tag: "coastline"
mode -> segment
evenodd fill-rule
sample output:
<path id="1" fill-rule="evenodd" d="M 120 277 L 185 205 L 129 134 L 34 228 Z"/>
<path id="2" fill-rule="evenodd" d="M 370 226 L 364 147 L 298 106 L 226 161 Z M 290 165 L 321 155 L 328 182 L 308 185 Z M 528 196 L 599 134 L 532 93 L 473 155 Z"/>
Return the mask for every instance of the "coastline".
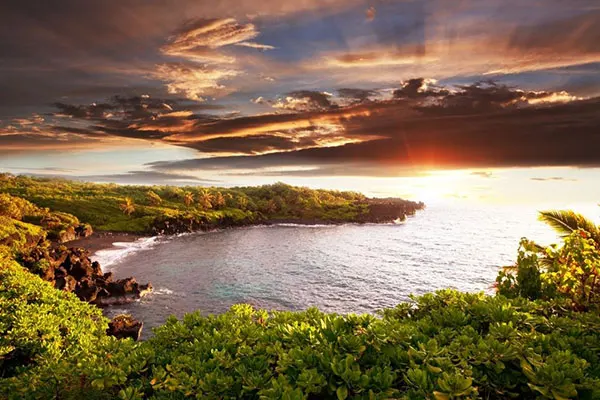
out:
<path id="1" fill-rule="evenodd" d="M 87 249 L 90 253 L 92 255 L 99 251 L 103 250 L 112 249 L 117 247 L 113 244 L 118 242 L 125 243 L 135 242 L 136 240 L 149 236 L 133 233 L 113 232 L 107 231 L 105 232 L 95 232 L 87 238 L 83 238 L 64 243 L 63 244 L 68 247 L 81 247 Z"/>

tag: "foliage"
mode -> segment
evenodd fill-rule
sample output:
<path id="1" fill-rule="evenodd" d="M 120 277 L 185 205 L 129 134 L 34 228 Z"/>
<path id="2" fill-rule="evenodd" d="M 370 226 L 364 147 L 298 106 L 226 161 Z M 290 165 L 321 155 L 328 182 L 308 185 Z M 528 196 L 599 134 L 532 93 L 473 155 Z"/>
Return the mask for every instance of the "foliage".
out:
<path id="1" fill-rule="evenodd" d="M 564 245 L 560 247 L 551 247 L 547 250 L 550 259 L 554 260 L 554 265 L 550 267 L 546 273 L 541 276 L 548 286 L 554 286 L 558 292 L 563 294 L 571 299 L 576 307 L 583 308 L 594 306 L 600 306 L 600 246 L 591 238 L 589 233 L 581 230 L 577 230 L 564 239 Z"/>
<path id="2" fill-rule="evenodd" d="M 28 230 L 36 229 L 29 226 L 30 224 L 42 226 L 47 232 L 48 238 L 59 242 L 74 239 L 76 228 L 92 231 L 90 226 L 80 223 L 79 219 L 73 215 L 65 212 L 52 212 L 48 209 L 39 207 L 24 199 L 4 193 L 0 193 L 0 217 L 6 218 L 4 225 L 4 229 L 0 229 L 0 242 L 4 240 L 11 234 L 10 227 L 20 226 L 22 228 L 28 226 Z M 18 224 L 20 220 L 25 224 Z"/>
<path id="3" fill-rule="evenodd" d="M 236 216 L 234 223 L 244 224 L 249 221 L 305 220 L 327 222 L 356 222 L 369 211 L 365 196 L 358 193 L 323 190 L 315 190 L 278 183 L 256 187 L 221 188 L 157 186 L 123 186 L 111 184 L 100 184 L 53 179 L 6 175 L 0 181 L 0 215 L 7 207 L 2 199 L 10 195 L 14 198 L 26 198 L 32 206 L 41 209 L 46 208 L 76 216 L 78 220 L 91 225 L 95 230 L 152 233 L 154 221 L 177 217 L 201 219 L 207 218 L 219 224 L 218 216 L 223 212 Z M 421 208 L 416 203 L 406 202 L 408 208 Z M 224 221 L 226 226 L 230 226 L 232 221 Z M 61 231 L 68 229 L 64 226 Z"/>
<path id="4" fill-rule="evenodd" d="M 28 272 L 9 258 L 0 256 L 0 398 L 18 399 L 49 398 L 80 399 L 114 399 L 114 393 L 107 393 L 105 388 L 124 382 L 136 359 L 135 346 L 132 341 L 120 341 L 106 335 L 107 322 L 100 309 L 80 301 L 73 294 L 56 290 L 46 282 Z M 136 365 L 134 369 L 139 370 L 140 366 Z"/>
<path id="5" fill-rule="evenodd" d="M 151 190 L 150 190 L 147 192 L 147 196 L 151 206 L 157 206 L 161 204 L 162 202 L 162 200 L 160 196 Z"/>
<path id="6" fill-rule="evenodd" d="M 0 216 L 0 247 L 4 247 L 6 252 L 14 255 L 28 251 L 34 246 L 45 239 L 47 233 L 41 227 L 13 219 L 4 216 Z"/>
<path id="7" fill-rule="evenodd" d="M 119 207 L 123 212 L 124 214 L 129 216 L 135 212 L 135 206 L 133 200 L 129 197 L 125 197 L 124 201 L 119 205 Z"/>
<path id="8" fill-rule="evenodd" d="M 22 220 L 24 216 L 29 215 L 35 214 L 39 213 L 39 209 L 27 200 L 12 196 L 6 193 L 0 193 L 0 216 L 4 216 L 18 220 Z"/>
<path id="9" fill-rule="evenodd" d="M 500 294 L 510 297 L 520 296 L 530 299 L 550 299 L 560 295 L 568 298 L 576 309 L 600 308 L 600 246 L 587 231 L 575 230 L 564 238 L 563 244 L 559 246 L 555 245 L 543 248 L 526 239 L 522 239 L 516 264 L 510 267 L 505 267 L 497 277 L 497 289 Z"/>
<path id="10" fill-rule="evenodd" d="M 497 290 L 503 295 L 510 297 L 516 297 L 520 296 L 532 300 L 538 299 L 543 297 L 542 284 L 542 268 L 540 264 L 540 248 L 534 243 L 523 237 L 520 243 L 517 260 L 515 266 L 504 267 L 497 277 Z"/>
<path id="11" fill-rule="evenodd" d="M 194 203 L 194 197 L 193 193 L 189 192 L 186 192 L 184 195 L 184 204 L 189 207 L 190 206 Z"/>
<path id="12" fill-rule="evenodd" d="M 0 270 L 0 343 L 2 366 L 0 389 L 11 398 L 80 398 L 179 399 L 190 398 L 307 399 L 390 399 L 430 399 L 581 398 L 597 398 L 600 394 L 600 314 L 575 312 L 560 301 L 550 302 L 444 291 L 419 297 L 384 311 L 381 316 L 328 314 L 312 309 L 302 312 L 269 312 L 238 304 L 225 314 L 203 317 L 197 312 L 186 315 L 181 321 L 171 317 L 147 342 L 120 341 L 105 336 L 106 322 L 99 311 L 68 294 L 57 291 L 10 262 Z"/>
<path id="13" fill-rule="evenodd" d="M 540 220 L 546 223 L 553 228 L 564 237 L 569 236 L 574 230 L 583 230 L 589 233 L 591 237 L 596 243 L 600 243 L 600 228 L 595 224 L 584 216 L 573 211 L 569 210 L 553 210 L 540 212 L 539 216 Z"/>

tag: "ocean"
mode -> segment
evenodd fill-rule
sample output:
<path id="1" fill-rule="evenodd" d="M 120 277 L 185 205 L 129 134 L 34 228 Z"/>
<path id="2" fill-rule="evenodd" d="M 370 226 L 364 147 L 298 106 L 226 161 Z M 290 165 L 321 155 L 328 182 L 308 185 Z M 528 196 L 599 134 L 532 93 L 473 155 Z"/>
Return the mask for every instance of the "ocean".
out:
<path id="1" fill-rule="evenodd" d="M 156 291 L 138 302 L 106 309 L 107 316 L 128 312 L 145 323 L 145 338 L 150 334 L 150 329 L 165 322 L 169 315 L 180 317 L 185 313 L 200 309 L 203 314 L 224 312 L 235 303 L 248 303 L 261 308 L 281 310 L 302 310 L 314 306 L 324 311 L 340 313 L 373 313 L 407 300 L 410 294 L 422 294 L 440 289 L 450 288 L 471 292 L 493 292 L 492 287 L 500 267 L 514 263 L 520 238 L 525 236 L 544 244 L 556 242 L 558 238 L 550 228 L 537 220 L 537 208 L 532 206 L 477 205 L 467 204 L 432 205 L 400 224 L 297 225 L 289 224 L 243 228 L 158 238 L 145 238 L 132 243 L 117 243 L 115 248 L 97 252 L 91 259 L 99 261 L 105 271 L 112 271 L 119 278 L 134 276 L 140 283 L 151 281 Z"/>

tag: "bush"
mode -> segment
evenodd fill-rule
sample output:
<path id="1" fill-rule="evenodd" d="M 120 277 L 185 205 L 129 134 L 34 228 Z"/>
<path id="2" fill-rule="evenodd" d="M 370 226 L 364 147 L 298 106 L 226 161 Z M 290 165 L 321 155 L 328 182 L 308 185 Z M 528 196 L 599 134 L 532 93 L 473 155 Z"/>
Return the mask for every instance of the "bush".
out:
<path id="1" fill-rule="evenodd" d="M 575 230 L 568 236 L 564 238 L 564 243 L 560 246 L 555 245 L 543 248 L 523 238 L 515 266 L 504 269 L 497 278 L 497 289 L 500 294 L 510 297 L 520 296 L 531 299 L 550 299 L 560 295 L 568 298 L 576 309 L 600 308 L 600 246 L 584 230 Z"/>
<path id="2" fill-rule="evenodd" d="M 15 398 L 126 398 L 179 399 L 190 398 L 307 399 L 387 399 L 391 398 L 422 399 L 580 398 L 597 398 L 600 394 L 600 315 L 573 311 L 560 302 L 533 301 L 445 291 L 414 298 L 414 303 L 405 303 L 384 311 L 381 316 L 328 314 L 312 309 L 302 312 L 269 312 L 238 304 L 222 315 L 202 317 L 199 313 L 188 314 L 181 321 L 171 317 L 147 342 L 120 341 L 105 336 L 106 322 L 98 310 L 65 293 L 61 293 L 14 265 L 2 272 L 2 370 L 1 388 Z M 15 354 L 15 349 L 26 355 L 17 366 L 7 354 Z"/>
<path id="3" fill-rule="evenodd" d="M 9 258 L 0 257 L 0 398 L 20 399 L 37 398 L 93 399 L 114 398 L 119 384 L 124 382 L 130 364 L 135 363 L 134 344 L 130 341 L 119 341 L 106 335 L 107 321 L 97 307 L 81 302 L 72 294 L 56 290 L 48 283 L 28 272 Z"/>

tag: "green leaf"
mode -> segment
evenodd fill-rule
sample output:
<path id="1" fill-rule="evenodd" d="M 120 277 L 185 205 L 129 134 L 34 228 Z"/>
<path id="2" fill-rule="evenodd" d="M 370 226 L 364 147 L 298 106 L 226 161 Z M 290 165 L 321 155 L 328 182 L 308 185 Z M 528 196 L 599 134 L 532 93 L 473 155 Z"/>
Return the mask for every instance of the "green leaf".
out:
<path id="1" fill-rule="evenodd" d="M 450 398 L 448 394 L 436 391 L 433 392 L 433 393 L 436 400 L 449 400 Z"/>
<path id="2" fill-rule="evenodd" d="M 348 388 L 345 386 L 341 386 L 340 388 L 339 386 L 336 392 L 338 400 L 345 400 L 348 396 Z"/>

